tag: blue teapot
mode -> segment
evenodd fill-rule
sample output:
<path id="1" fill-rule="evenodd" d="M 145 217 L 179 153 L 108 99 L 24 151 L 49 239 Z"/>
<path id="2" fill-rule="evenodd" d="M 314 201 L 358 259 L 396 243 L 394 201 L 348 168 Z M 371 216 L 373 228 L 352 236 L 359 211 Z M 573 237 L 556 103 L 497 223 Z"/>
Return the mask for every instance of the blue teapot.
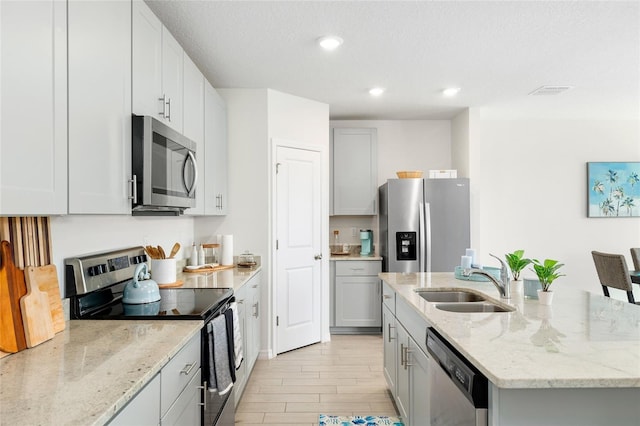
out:
<path id="1" fill-rule="evenodd" d="M 161 299 L 158 285 L 155 281 L 150 279 L 147 263 L 142 263 L 137 266 L 132 280 L 125 285 L 122 301 L 125 304 L 140 304 L 156 302 Z"/>

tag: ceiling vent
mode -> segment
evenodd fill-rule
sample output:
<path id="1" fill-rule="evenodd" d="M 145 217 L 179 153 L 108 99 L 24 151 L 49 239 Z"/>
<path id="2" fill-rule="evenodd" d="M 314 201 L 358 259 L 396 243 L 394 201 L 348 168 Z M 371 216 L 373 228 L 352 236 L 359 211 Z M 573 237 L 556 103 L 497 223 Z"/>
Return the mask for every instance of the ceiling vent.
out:
<path id="1" fill-rule="evenodd" d="M 542 86 L 528 94 L 531 95 L 537 96 L 541 95 L 557 95 L 567 91 L 573 88 L 573 86 Z"/>

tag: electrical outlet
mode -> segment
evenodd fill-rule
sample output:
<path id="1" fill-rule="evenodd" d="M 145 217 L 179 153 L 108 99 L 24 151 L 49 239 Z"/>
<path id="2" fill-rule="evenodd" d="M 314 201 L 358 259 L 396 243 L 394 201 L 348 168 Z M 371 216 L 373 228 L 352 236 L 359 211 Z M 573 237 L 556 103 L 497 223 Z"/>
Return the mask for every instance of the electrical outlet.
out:
<path id="1" fill-rule="evenodd" d="M 357 237 L 357 228 L 355 227 L 351 227 L 351 236 L 353 237 Z"/>

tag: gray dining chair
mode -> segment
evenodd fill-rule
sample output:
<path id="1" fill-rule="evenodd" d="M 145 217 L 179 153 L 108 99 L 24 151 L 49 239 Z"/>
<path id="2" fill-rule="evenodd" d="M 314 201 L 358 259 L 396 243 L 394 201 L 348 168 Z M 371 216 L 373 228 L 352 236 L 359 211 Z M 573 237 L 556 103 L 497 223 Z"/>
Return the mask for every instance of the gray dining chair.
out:
<path id="1" fill-rule="evenodd" d="M 605 296 L 610 298 L 609 287 L 625 291 L 629 302 L 636 303 L 633 296 L 631 279 L 624 255 L 606 253 L 595 251 L 591 252 L 593 258 L 598 276 Z"/>
<path id="2" fill-rule="evenodd" d="M 631 248 L 630 251 L 634 266 L 634 270 L 639 271 L 640 271 L 640 248 Z"/>

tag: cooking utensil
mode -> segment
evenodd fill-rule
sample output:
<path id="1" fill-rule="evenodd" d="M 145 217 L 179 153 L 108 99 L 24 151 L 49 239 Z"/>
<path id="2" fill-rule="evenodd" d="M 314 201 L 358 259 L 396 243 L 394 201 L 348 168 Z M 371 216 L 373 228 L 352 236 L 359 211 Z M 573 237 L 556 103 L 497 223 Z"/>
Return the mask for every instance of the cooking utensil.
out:
<path id="1" fill-rule="evenodd" d="M 26 268 L 26 280 L 27 294 L 20 299 L 20 303 L 27 347 L 31 348 L 50 339 L 55 335 L 49 303 L 49 298 L 47 293 L 40 291 L 35 273 L 35 267 L 30 266 Z"/>
<path id="2" fill-rule="evenodd" d="M 160 259 L 166 259 L 166 255 L 164 250 L 163 249 L 159 244 L 157 248 L 160 255 Z"/>
<path id="3" fill-rule="evenodd" d="M 149 257 L 153 259 L 157 259 L 156 251 L 155 250 L 152 246 L 148 245 L 144 247 L 145 251 Z"/>
<path id="4" fill-rule="evenodd" d="M 171 251 L 170 254 L 169 258 L 174 258 L 175 254 L 176 255 L 180 249 L 180 244 L 176 242 L 173 246 Z"/>
<path id="5" fill-rule="evenodd" d="M 31 279 L 37 283 L 39 290 L 47 294 L 48 298 L 48 302 L 52 319 L 54 332 L 57 333 L 65 329 L 65 322 L 63 309 L 56 266 L 52 264 L 33 268 L 32 269 L 31 273 L 32 277 Z"/>
<path id="6" fill-rule="evenodd" d="M 138 304 L 155 302 L 161 300 L 158 285 L 154 280 L 149 279 L 150 277 L 147 264 L 145 263 L 140 263 L 136 268 L 134 274 L 133 279 L 126 284 L 123 293 L 122 303 L 127 304 Z"/>
<path id="7" fill-rule="evenodd" d="M 27 293 L 24 277 L 24 272 L 16 267 L 13 260 L 11 244 L 7 241 L 2 241 L 0 245 L 0 350 L 7 352 L 14 353 L 27 348 L 20 304 L 20 298 Z"/>

